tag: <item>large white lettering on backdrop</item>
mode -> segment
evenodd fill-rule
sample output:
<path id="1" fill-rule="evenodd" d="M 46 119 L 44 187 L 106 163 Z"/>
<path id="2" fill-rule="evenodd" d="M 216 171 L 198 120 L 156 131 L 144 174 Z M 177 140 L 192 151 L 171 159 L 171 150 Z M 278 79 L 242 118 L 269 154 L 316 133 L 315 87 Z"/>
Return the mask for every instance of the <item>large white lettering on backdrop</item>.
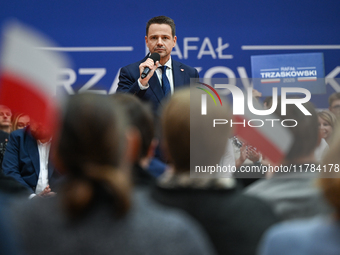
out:
<path id="1" fill-rule="evenodd" d="M 93 88 L 96 84 L 100 83 L 101 79 L 107 74 L 107 68 L 102 67 L 98 68 L 79 68 L 78 70 L 68 69 L 61 70 L 59 79 L 57 86 L 63 87 L 67 94 L 81 93 L 87 91 L 100 94 L 113 94 L 116 90 L 118 82 L 119 68 L 111 85 L 111 87 L 107 90 L 101 90 Z M 191 58 L 200 59 L 204 57 L 208 57 L 212 59 L 227 59 L 231 60 L 235 57 L 228 52 L 230 44 L 223 41 L 222 37 L 218 37 L 213 39 L 208 37 L 201 38 L 199 37 L 184 37 L 183 40 L 182 46 L 177 43 L 171 54 L 178 57 L 180 59 L 187 59 Z M 199 66 L 194 67 L 200 72 L 200 77 L 207 79 L 212 78 L 216 75 L 222 75 L 229 79 L 229 85 L 236 85 L 236 78 L 241 78 L 242 85 L 246 88 L 253 87 L 253 85 L 244 66 L 238 66 L 236 71 L 227 66 L 222 66 L 213 66 L 205 70 Z M 325 83 L 330 85 L 336 92 L 340 92 L 340 85 L 335 78 L 340 74 L 340 66 L 336 66 L 325 78 Z M 78 76 L 83 76 L 85 75 L 89 76 L 89 78 L 81 88 L 77 91 L 74 90 L 72 86 L 76 84 Z M 226 89 L 222 89 L 218 92 L 222 95 L 230 94 L 230 90 Z M 145 52 L 148 53 L 147 47 L 145 45 Z M 225 65 L 230 65 L 227 61 Z"/>

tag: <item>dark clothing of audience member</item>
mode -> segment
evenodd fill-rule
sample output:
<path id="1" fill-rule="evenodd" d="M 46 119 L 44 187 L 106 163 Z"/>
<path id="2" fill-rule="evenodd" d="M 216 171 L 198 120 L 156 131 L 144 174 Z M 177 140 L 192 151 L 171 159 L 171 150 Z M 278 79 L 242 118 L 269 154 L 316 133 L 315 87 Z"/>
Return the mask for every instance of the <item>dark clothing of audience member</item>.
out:
<path id="1" fill-rule="evenodd" d="M 0 192 L 4 194 L 18 196 L 23 196 L 27 197 L 31 194 L 26 187 L 22 185 L 14 179 L 12 177 L 4 175 L 3 173 L 0 173 Z"/>
<path id="2" fill-rule="evenodd" d="M 13 178 L 28 189 L 31 193 L 35 193 L 36 187 L 38 182 L 40 170 L 41 169 L 40 162 L 40 157 L 38 147 L 38 142 L 33 136 L 31 132 L 30 125 L 28 127 L 14 131 L 10 134 L 9 141 L 7 145 L 2 166 L 4 174 Z M 49 158 L 48 161 L 48 180 L 50 185 L 53 186 L 57 182 L 60 177 L 60 173 L 55 169 Z"/>
<path id="3" fill-rule="evenodd" d="M 8 214 L 7 207 L 12 197 L 7 197 L 6 195 L 2 194 L 0 196 L 0 254 L 9 255 L 17 255 L 22 254 L 19 250 L 19 246 L 20 246 L 18 242 L 19 241 L 16 237 L 13 232 L 13 227 L 12 223 Z M 0 182 L 0 188 L 2 184 Z"/>
<path id="4" fill-rule="evenodd" d="M 0 173 L 4 172 L 2 170 L 2 165 L 3 159 L 7 144 L 9 136 L 9 134 L 8 133 L 1 130 L 0 131 Z"/>
<path id="5" fill-rule="evenodd" d="M 10 134 L 1 130 L 0 131 L 0 143 L 4 143 L 7 139 L 8 141 L 9 135 Z"/>
<path id="6" fill-rule="evenodd" d="M 268 205 L 261 200 L 240 194 L 235 187 L 221 186 L 216 179 L 206 184 L 205 187 L 199 188 L 191 181 L 192 186 L 182 187 L 180 180 L 176 181 L 176 176 L 164 183 L 160 182 L 158 186 L 152 191 L 152 197 L 159 203 L 184 210 L 197 220 L 203 227 L 208 234 L 218 253 L 219 254 L 231 254 L 235 255 L 240 254 L 255 254 L 257 246 L 264 232 L 272 225 L 279 220 Z M 183 183 L 191 182 L 188 180 Z"/>
<path id="7" fill-rule="evenodd" d="M 133 168 L 132 175 L 133 182 L 136 187 L 139 188 L 144 189 L 144 188 L 148 189 L 152 187 L 156 184 L 156 180 L 154 176 L 153 176 L 139 165 L 137 164 L 135 164 Z"/>
<path id="8" fill-rule="evenodd" d="M 134 204 L 123 218 L 117 218 L 113 212 L 114 207 L 106 195 L 99 192 L 89 211 L 81 217 L 73 218 L 66 217 L 65 212 L 61 206 L 62 202 L 58 196 L 47 199 L 36 199 L 22 203 L 13 208 L 14 225 L 20 238 L 24 240 L 24 247 L 27 255 L 57 254 L 69 255 L 77 254 L 88 255 L 99 254 L 150 255 L 148 254 L 167 255 L 179 254 L 184 255 L 211 255 L 215 254 L 209 241 L 200 226 L 184 213 L 161 207 L 139 193 L 132 197 Z"/>
<path id="9" fill-rule="evenodd" d="M 30 194 L 26 187 L 19 183 L 18 181 L 11 177 L 7 176 L 3 173 L 2 167 L 3 157 L 7 146 L 8 138 L 9 140 L 9 135 L 8 133 L 1 130 L 0 131 L 0 192 L 10 195 L 20 195 L 27 196 L 27 198 Z"/>

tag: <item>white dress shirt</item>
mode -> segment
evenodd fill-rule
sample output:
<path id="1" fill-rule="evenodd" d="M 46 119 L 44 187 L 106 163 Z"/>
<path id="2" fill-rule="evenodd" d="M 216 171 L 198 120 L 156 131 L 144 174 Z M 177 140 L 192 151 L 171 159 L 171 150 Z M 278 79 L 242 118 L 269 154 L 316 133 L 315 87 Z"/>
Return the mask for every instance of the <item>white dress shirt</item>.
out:
<path id="1" fill-rule="evenodd" d="M 38 147 L 40 163 L 40 169 L 38 181 L 35 193 L 38 194 L 42 192 L 46 187 L 49 183 L 48 182 L 48 164 L 49 154 L 51 143 L 51 141 L 45 143 L 41 143 L 38 139 L 37 144 L 38 142 Z"/>
<path id="2" fill-rule="evenodd" d="M 170 84 L 171 96 L 174 92 L 174 85 L 173 78 L 172 65 L 172 61 L 171 56 L 168 61 L 165 64 L 166 67 L 167 65 L 166 74 Z M 159 81 L 162 87 L 162 70 L 159 68 L 158 67 L 155 71 L 158 77 Z M 146 85 L 148 86 L 143 86 L 138 79 L 138 83 L 141 90 L 145 90 L 149 88 L 149 84 Z M 161 66 L 160 64 L 159 67 Z"/>

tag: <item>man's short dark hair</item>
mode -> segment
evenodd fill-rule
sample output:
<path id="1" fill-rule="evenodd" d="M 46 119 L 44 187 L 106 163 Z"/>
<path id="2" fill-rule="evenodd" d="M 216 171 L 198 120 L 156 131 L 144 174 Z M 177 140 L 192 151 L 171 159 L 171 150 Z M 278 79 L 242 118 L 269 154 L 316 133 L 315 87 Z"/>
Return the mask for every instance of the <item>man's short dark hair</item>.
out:
<path id="1" fill-rule="evenodd" d="M 152 18 L 147 22 L 146 29 L 146 36 L 148 36 L 148 34 L 149 28 L 151 24 L 166 24 L 170 26 L 172 31 L 172 36 L 175 37 L 176 32 L 175 25 L 174 21 L 170 18 L 166 16 L 157 16 Z"/>
<path id="2" fill-rule="evenodd" d="M 328 100 L 329 102 L 329 107 L 331 107 L 333 102 L 336 100 L 340 99 L 340 92 L 336 92 L 334 93 L 330 96 Z"/>

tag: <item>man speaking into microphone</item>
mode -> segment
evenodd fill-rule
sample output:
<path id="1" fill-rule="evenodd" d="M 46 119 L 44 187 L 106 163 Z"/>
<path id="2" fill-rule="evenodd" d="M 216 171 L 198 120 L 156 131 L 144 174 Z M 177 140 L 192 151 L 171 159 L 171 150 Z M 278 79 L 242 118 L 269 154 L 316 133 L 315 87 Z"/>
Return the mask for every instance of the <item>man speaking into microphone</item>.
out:
<path id="1" fill-rule="evenodd" d="M 175 23 L 171 18 L 164 16 L 158 16 L 150 19 L 147 23 L 145 41 L 150 53 L 142 60 L 121 68 L 117 92 L 126 92 L 134 94 L 143 100 L 151 102 L 155 111 L 161 103 L 162 99 L 173 94 L 175 90 L 182 86 L 190 84 L 190 78 L 199 78 L 198 73 L 196 69 L 176 61 L 171 58 L 171 50 L 175 47 L 177 39 L 175 32 Z"/>

